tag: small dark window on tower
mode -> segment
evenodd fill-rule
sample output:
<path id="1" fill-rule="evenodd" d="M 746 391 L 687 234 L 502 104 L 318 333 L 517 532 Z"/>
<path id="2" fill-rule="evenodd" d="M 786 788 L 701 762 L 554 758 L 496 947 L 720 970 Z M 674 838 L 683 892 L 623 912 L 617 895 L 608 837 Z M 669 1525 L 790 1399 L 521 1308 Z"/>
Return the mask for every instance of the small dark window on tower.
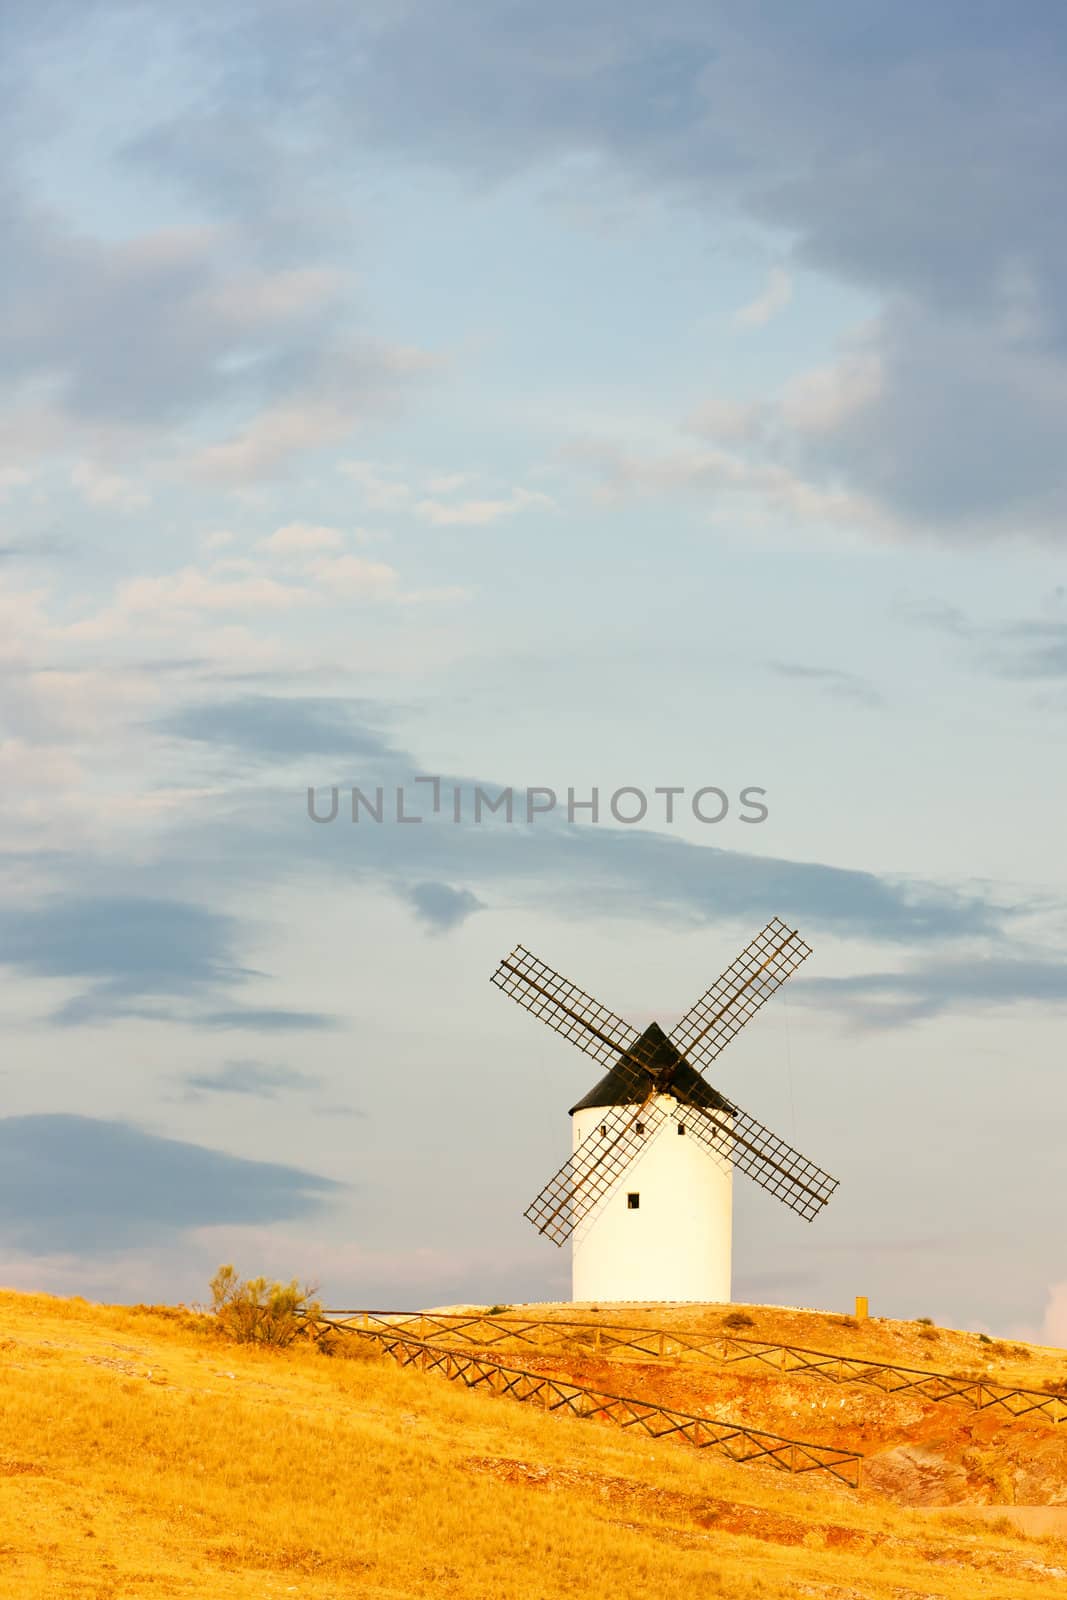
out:
<path id="1" fill-rule="evenodd" d="M 639 1135 L 643 1135 L 645 1131 L 645 1124 L 640 1121 L 636 1123 L 636 1133 Z"/>
<path id="2" fill-rule="evenodd" d="M 602 1124 L 599 1131 L 601 1136 L 606 1136 L 606 1124 Z"/>
<path id="3" fill-rule="evenodd" d="M 677 1132 L 679 1136 L 684 1136 L 686 1130 L 684 1124 L 680 1123 L 677 1126 Z"/>
<path id="4" fill-rule="evenodd" d="M 640 1196 L 638 1192 L 629 1192 L 627 1196 L 627 1204 L 629 1209 L 639 1209 L 640 1201 Z"/>

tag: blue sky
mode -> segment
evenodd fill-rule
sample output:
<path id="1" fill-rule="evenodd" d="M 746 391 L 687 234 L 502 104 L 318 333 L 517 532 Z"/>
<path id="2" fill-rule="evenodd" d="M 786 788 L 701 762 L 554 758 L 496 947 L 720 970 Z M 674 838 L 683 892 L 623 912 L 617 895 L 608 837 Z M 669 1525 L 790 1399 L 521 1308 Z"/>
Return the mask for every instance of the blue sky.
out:
<path id="1" fill-rule="evenodd" d="M 866 1291 L 874 1309 L 1067 1340 L 1060 1208 L 1067 881 L 1061 851 L 1067 673 L 1065 291 L 1063 28 L 1049 6 L 765 5 L 384 4 L 354 9 L 324 0 L 168 8 L 98 3 L 7 6 L 0 28 L 0 190 L 7 219 L 0 349 L 0 961 L 3 975 L 0 1229 L 6 1282 L 129 1299 L 199 1297 L 217 1263 L 316 1279 L 332 1304 L 538 1299 L 566 1293 L 567 1263 L 520 1215 L 568 1148 L 566 1109 L 589 1086 L 583 1059 L 504 1002 L 486 981 L 501 954 L 520 941 L 634 1021 L 677 1017 L 772 914 L 802 928 L 815 956 L 723 1058 L 718 1085 L 842 1180 L 832 1207 L 810 1228 L 738 1183 L 737 1296 L 842 1307 Z M 401 786 L 435 773 L 452 785 L 601 791 L 600 823 L 314 825 L 306 788 Z M 766 819 L 612 821 L 606 800 L 619 786 L 766 790 Z"/>

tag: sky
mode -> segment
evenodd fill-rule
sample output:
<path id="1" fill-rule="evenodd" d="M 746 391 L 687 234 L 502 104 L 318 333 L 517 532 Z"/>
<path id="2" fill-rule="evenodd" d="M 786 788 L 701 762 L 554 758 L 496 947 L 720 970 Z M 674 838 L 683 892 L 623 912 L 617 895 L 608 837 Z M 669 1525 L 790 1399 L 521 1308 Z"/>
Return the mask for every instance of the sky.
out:
<path id="1" fill-rule="evenodd" d="M 910 1317 L 1067 1344 L 1067 1265 L 1062 1244 L 1067 872 L 1062 846 L 1067 704 L 1067 256 L 1065 19 L 1049 4 L 663 0 L 663 4 L 267 1 L 229 5 L 6 0 L 0 27 L 0 1099 L 0 1282 L 120 1301 L 202 1301 L 218 1263 L 317 1284 L 324 1304 L 386 1308 L 566 1298 L 570 1263 L 521 1214 L 570 1150 L 568 1112 L 598 1069 L 488 984 L 499 958 L 521 943 L 635 1025 L 674 1023 L 772 915 L 800 929 L 814 955 L 714 1064 L 715 1085 L 841 1180 L 830 1207 L 809 1225 L 740 1177 L 735 1187 L 735 1297 Z M 515 806 L 475 818 L 475 790 Z"/>

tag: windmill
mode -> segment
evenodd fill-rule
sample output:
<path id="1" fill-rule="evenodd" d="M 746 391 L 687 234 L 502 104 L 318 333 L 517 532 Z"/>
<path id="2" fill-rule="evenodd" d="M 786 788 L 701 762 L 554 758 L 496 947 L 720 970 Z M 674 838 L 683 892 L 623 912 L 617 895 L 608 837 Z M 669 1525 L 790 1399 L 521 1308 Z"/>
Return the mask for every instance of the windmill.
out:
<path id="1" fill-rule="evenodd" d="M 730 1300 L 732 1176 L 736 1168 L 809 1222 L 829 1200 L 838 1182 L 717 1091 L 702 1074 L 723 1049 L 812 951 L 798 934 L 776 917 L 756 936 L 667 1036 L 655 1021 L 641 1033 L 520 946 L 501 961 L 490 981 L 608 1070 L 572 1109 L 572 1154 L 523 1214 L 558 1247 L 573 1236 L 572 1293 L 575 1301 Z"/>

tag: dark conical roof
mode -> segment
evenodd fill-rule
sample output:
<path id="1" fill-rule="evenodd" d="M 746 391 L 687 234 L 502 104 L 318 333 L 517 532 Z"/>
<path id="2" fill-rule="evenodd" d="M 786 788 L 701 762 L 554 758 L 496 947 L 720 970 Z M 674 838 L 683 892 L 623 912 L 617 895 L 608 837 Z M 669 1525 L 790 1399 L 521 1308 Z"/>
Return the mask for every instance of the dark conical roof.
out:
<path id="1" fill-rule="evenodd" d="M 676 1088 L 689 1102 L 708 1109 L 732 1111 L 736 1109 L 703 1078 L 678 1052 L 656 1022 L 652 1022 L 632 1048 L 632 1054 L 647 1063 L 657 1073 L 670 1068 L 670 1080 L 663 1085 L 663 1092 L 672 1093 Z M 645 1078 L 627 1054 L 620 1054 L 617 1061 L 580 1101 L 570 1108 L 570 1114 L 589 1108 L 610 1107 L 641 1103 L 646 1094 L 637 1078 Z"/>

